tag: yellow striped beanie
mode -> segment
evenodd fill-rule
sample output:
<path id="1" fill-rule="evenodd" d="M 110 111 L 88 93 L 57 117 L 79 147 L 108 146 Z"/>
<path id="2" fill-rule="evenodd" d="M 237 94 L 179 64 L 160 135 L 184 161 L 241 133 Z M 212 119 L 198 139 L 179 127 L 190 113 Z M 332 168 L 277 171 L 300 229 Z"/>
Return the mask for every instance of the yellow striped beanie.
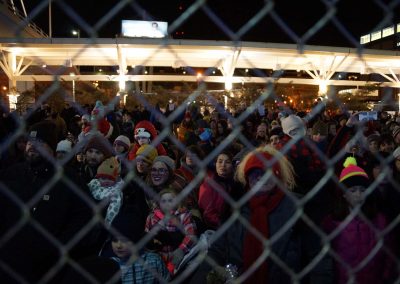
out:
<path id="1" fill-rule="evenodd" d="M 344 168 L 341 173 L 338 181 L 344 184 L 348 187 L 357 186 L 368 186 L 368 176 L 365 171 L 361 168 L 357 166 L 357 162 L 355 158 L 353 157 L 348 157 L 343 164 Z"/>

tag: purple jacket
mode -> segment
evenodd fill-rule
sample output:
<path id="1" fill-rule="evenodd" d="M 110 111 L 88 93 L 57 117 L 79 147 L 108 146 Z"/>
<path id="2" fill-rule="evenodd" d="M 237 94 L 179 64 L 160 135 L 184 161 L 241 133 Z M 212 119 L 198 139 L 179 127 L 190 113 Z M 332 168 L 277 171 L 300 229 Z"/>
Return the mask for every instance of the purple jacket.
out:
<path id="1" fill-rule="evenodd" d="M 336 279 L 335 283 L 345 283 L 349 280 L 350 276 L 346 267 L 347 265 L 352 268 L 358 270 L 355 273 L 355 282 L 360 284 L 371 283 L 381 283 L 385 280 L 389 280 L 393 266 L 393 264 L 389 256 L 384 251 L 381 247 L 374 255 L 374 248 L 377 244 L 377 237 L 373 229 L 364 221 L 360 217 L 356 216 L 348 225 L 344 227 L 342 231 L 331 241 L 331 248 L 341 260 L 335 263 L 335 270 Z M 334 220 L 331 216 L 328 216 L 323 223 L 324 229 L 329 233 L 333 232 L 340 224 L 342 221 Z M 386 219 L 382 214 L 378 214 L 371 222 L 379 233 L 386 227 L 387 223 Z M 370 260 L 360 269 L 356 268 L 366 258 Z M 385 246 L 389 245 L 385 241 Z M 370 259 L 371 252 L 373 255 Z"/>

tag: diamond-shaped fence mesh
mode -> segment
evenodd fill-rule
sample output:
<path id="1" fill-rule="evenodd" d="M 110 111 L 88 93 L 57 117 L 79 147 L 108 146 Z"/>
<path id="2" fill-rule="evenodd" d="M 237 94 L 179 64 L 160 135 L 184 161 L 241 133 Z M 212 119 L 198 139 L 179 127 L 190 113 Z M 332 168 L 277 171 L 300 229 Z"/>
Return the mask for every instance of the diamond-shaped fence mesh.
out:
<path id="1" fill-rule="evenodd" d="M 128 0 L 115 2 L 103 15 L 92 24 L 81 11 L 66 1 L 40 1 L 25 8 L 23 1 L 0 1 L 1 96 L 0 139 L 0 274 L 2 283 L 365 283 L 398 283 L 400 268 L 399 226 L 400 216 L 400 119 L 398 115 L 398 54 L 394 51 L 367 50 L 363 44 L 370 42 L 372 46 L 395 50 L 399 26 L 391 22 L 398 2 L 374 1 L 375 8 L 385 14 L 369 35 L 355 35 L 338 15 L 340 1 L 322 1 L 316 5 L 326 8 L 305 31 L 299 31 L 273 1 L 260 1 L 255 8 L 239 11 L 234 0 L 231 8 L 244 23 L 240 25 L 223 11 L 226 4 L 201 0 L 174 2 L 180 12 L 175 18 L 168 16 L 168 30 L 152 14 L 154 7 Z M 147 21 L 137 21 L 130 33 L 100 39 L 102 31 L 121 19 L 121 14 L 129 13 Z M 175 39 L 185 36 L 182 30 L 197 21 L 212 34 L 214 29 L 223 34 L 223 41 Z M 270 22 L 291 44 L 278 44 L 247 41 Z M 351 48 L 307 45 L 317 36 L 334 28 Z M 51 17 L 67 19 L 76 25 L 75 38 L 57 38 L 52 35 Z M 50 18 L 49 35 L 34 24 L 48 9 Z"/>

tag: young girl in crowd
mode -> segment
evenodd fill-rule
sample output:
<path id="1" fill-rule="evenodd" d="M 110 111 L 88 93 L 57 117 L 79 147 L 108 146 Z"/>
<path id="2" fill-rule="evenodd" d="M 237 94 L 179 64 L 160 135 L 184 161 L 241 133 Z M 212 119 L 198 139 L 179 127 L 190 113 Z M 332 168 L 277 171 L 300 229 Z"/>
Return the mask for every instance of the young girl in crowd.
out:
<path id="1" fill-rule="evenodd" d="M 127 154 L 130 147 L 131 143 L 128 137 L 127 137 L 123 135 L 119 135 L 115 140 L 113 144 L 113 147 L 117 157 L 120 160 L 127 157 Z"/>
<path id="2" fill-rule="evenodd" d="M 172 276 L 184 257 L 196 243 L 196 225 L 192 218 L 190 211 L 186 208 L 177 204 L 178 199 L 175 191 L 171 189 L 164 189 L 159 194 L 159 206 L 152 210 L 147 219 L 146 224 L 145 231 L 153 235 L 156 243 L 161 243 L 160 254 L 165 262 Z"/>
<path id="3" fill-rule="evenodd" d="M 161 283 L 168 281 L 170 277 L 169 273 L 164 263 L 159 254 L 144 249 L 136 252 L 135 245 L 135 241 L 137 238 L 137 232 L 129 219 L 122 217 L 117 217 L 113 223 L 113 226 L 116 231 L 111 235 L 111 240 L 112 254 L 108 256 L 103 252 L 100 254 L 104 257 L 109 257 L 119 264 L 121 275 L 121 283 L 125 284 L 142 283 L 146 284 Z M 134 252 L 139 254 L 134 256 Z"/>
<path id="4" fill-rule="evenodd" d="M 158 156 L 157 151 L 152 145 L 144 144 L 139 148 L 135 154 L 135 159 L 134 161 L 135 165 L 135 169 L 136 175 L 144 181 L 147 177 L 150 172 L 150 169 L 154 159 Z"/>
<path id="5" fill-rule="evenodd" d="M 123 135 L 119 135 L 115 140 L 113 144 L 113 148 L 115 152 L 117 160 L 119 161 L 121 170 L 121 177 L 125 177 L 128 171 L 127 164 L 127 157 L 128 153 L 131 143 L 128 137 Z"/>
<path id="6" fill-rule="evenodd" d="M 110 225 L 113 220 L 118 213 L 120 208 L 122 204 L 122 189 L 124 185 L 124 181 L 120 177 L 120 168 L 119 163 L 115 157 L 110 157 L 102 162 L 97 170 L 97 174 L 95 178 L 91 180 L 88 186 L 92 195 L 94 199 L 101 201 L 105 200 L 108 204 L 105 220 L 106 224 Z"/>
<path id="7" fill-rule="evenodd" d="M 339 182 L 343 185 L 344 189 L 343 195 L 339 197 L 333 213 L 327 217 L 323 223 L 324 228 L 328 234 L 337 234 L 331 242 L 333 252 L 337 257 L 335 265 L 335 283 L 347 283 L 354 277 L 353 282 L 358 283 L 390 283 L 392 264 L 390 257 L 386 253 L 384 248 L 390 251 L 391 247 L 387 240 L 384 244 L 384 247 L 377 250 L 379 238 L 383 238 L 387 239 L 387 235 L 379 235 L 386 228 L 387 222 L 385 216 L 378 212 L 374 195 L 372 194 L 367 197 L 366 194 L 369 184 L 369 180 L 368 176 L 364 170 L 358 166 L 354 157 L 348 157 L 343 165 L 345 166 L 340 175 Z M 360 270 L 359 267 L 366 259 L 367 261 Z"/>

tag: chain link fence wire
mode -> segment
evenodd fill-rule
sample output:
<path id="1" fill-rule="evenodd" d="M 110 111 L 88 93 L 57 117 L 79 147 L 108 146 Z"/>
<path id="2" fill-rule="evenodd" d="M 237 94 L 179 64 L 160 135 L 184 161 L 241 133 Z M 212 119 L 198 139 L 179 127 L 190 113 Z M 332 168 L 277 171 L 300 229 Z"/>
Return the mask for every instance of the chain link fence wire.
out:
<path id="1" fill-rule="evenodd" d="M 50 84 L 35 82 L 33 103 L 27 104 L 20 100 L 15 111 L 10 110 L 9 101 L 4 94 L 1 98 L 0 179 L 0 209 L 2 220 L 0 239 L 0 276 L 4 283 L 188 283 L 399 283 L 399 251 L 400 126 L 397 112 L 379 112 L 377 118 L 366 122 L 359 119 L 359 110 L 365 110 L 365 103 L 351 106 L 349 100 L 357 98 L 340 96 L 337 88 L 329 88 L 326 98 L 306 107 L 300 99 L 296 108 L 287 103 L 296 85 L 279 83 L 288 74 L 286 65 L 272 70 L 260 70 L 247 58 L 253 76 L 265 79 L 265 83 L 229 92 L 216 92 L 206 78 L 213 75 L 220 66 L 209 66 L 183 96 L 170 96 L 175 100 L 173 108 L 155 105 L 168 102 L 159 95 L 149 96 L 140 91 L 139 82 L 127 88 L 128 103 L 124 104 L 115 86 L 111 95 L 94 88 L 92 82 L 79 82 L 76 101 L 71 101 L 71 88 L 59 78 L 69 72 L 85 73 L 83 66 L 70 68 L 79 56 L 102 43 L 98 35 L 123 12 L 147 16 L 150 21 L 158 20 L 138 1 L 117 1 L 96 23 L 90 24 L 81 11 L 65 1 L 51 1 L 53 6 L 62 11 L 87 37 L 84 49 L 73 49 L 64 66 L 28 66 L 25 72 L 38 72 L 55 76 Z M 338 17 L 339 1 L 320 1 L 326 10 L 302 35 L 278 12 L 275 1 L 264 1 L 249 19 L 240 27 L 219 12 L 218 5 L 209 1 L 199 0 L 184 3 L 187 7 L 169 23 L 168 34 L 172 35 L 200 15 L 208 27 L 211 22 L 226 37 L 239 56 L 244 39 L 268 19 L 298 48 L 293 61 L 304 56 L 306 45 L 329 25 L 333 25 L 359 54 L 354 63 L 364 61 L 364 49 L 357 37 Z M 1 13 L 5 17 L 14 14 L 17 20 L 11 37 L 18 48 L 28 47 L 25 31 L 32 28 L 43 37 L 48 36 L 32 23 L 48 10 L 48 1 L 41 1 L 24 16 L 25 6 L 3 0 Z M 132 68 L 132 74 L 139 76 L 159 52 L 171 53 L 187 75 L 196 76 L 198 67 L 180 57 L 171 46 L 171 38 L 159 39 L 159 47 L 135 64 L 143 69 Z M 373 1 L 385 15 L 375 26 L 380 29 L 390 25 L 399 1 Z M 2 47 L 2 76 L 6 79 L 9 62 L 6 43 Z M 385 102 L 394 103 L 391 88 L 381 89 L 380 94 Z M 115 60 L 105 50 L 103 56 L 113 66 Z M 225 106 L 222 99 L 233 99 L 235 105 Z M 236 92 L 243 95 L 239 99 L 229 96 Z M 306 75 L 312 77 L 311 71 L 305 67 Z M 382 83 L 389 76 L 381 74 Z"/>

